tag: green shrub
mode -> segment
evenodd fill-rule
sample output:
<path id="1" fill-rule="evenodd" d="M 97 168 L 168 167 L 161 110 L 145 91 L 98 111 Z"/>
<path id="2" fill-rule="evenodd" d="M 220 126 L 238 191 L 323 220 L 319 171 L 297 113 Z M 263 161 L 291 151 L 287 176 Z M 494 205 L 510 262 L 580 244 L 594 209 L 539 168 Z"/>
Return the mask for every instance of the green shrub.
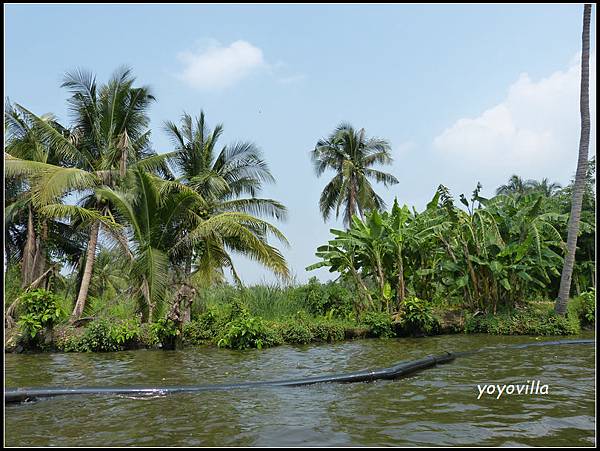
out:
<path id="1" fill-rule="evenodd" d="M 246 313 L 228 323 L 225 328 L 218 337 L 217 346 L 242 350 L 250 348 L 262 349 L 263 347 L 273 345 L 269 338 L 273 335 L 267 330 L 267 326 L 261 318 L 251 316 Z"/>
<path id="2" fill-rule="evenodd" d="M 373 337 L 378 337 L 385 338 L 394 336 L 394 332 L 392 328 L 392 319 L 390 315 L 384 312 L 366 312 L 360 322 L 370 330 L 369 335 Z"/>
<path id="3" fill-rule="evenodd" d="M 331 342 L 344 340 L 345 334 L 345 324 L 339 321 L 324 318 L 322 319 L 318 319 L 310 324 L 310 330 L 314 341 Z"/>
<path id="4" fill-rule="evenodd" d="M 196 321 L 199 330 L 203 331 L 204 337 L 201 337 L 207 339 L 214 338 L 218 333 L 217 328 L 219 324 L 223 322 L 219 318 L 218 312 L 211 309 L 201 314 Z M 227 322 L 230 319 L 226 318 Z"/>
<path id="5" fill-rule="evenodd" d="M 51 330 L 54 325 L 63 317 L 63 312 L 61 308 L 61 299 L 56 295 L 44 289 L 36 289 L 22 295 L 19 305 L 19 319 L 17 323 L 21 332 L 26 339 L 28 345 L 32 347 L 37 347 L 41 345 L 40 332 L 44 329 Z"/>
<path id="6" fill-rule="evenodd" d="M 175 323 L 170 319 L 162 318 L 151 324 L 152 331 L 156 336 L 158 340 L 163 346 L 168 348 L 172 346 L 176 337 L 180 335 L 180 332 Z"/>
<path id="7" fill-rule="evenodd" d="M 85 349 L 82 337 L 85 332 L 84 330 L 76 328 L 70 325 L 62 326 L 56 332 L 54 339 L 54 344 L 57 350 L 64 352 L 85 352 L 89 349 Z"/>
<path id="8" fill-rule="evenodd" d="M 431 303 L 413 296 L 409 296 L 403 301 L 397 323 L 399 334 L 406 335 L 430 334 L 436 332 L 439 328 L 439 323 L 433 312 L 433 308 Z"/>
<path id="9" fill-rule="evenodd" d="M 156 332 L 153 326 L 153 323 L 145 323 L 140 325 L 140 332 L 139 339 L 141 346 L 149 348 L 158 345 L 160 341 Z"/>
<path id="10" fill-rule="evenodd" d="M 257 285 L 245 289 L 240 293 L 245 305 L 247 305 L 250 312 L 253 316 L 259 316 L 267 320 L 274 320 L 292 315 L 296 312 L 305 308 L 303 303 L 297 293 L 297 289 L 292 287 L 283 287 L 276 285 Z"/>
<path id="11" fill-rule="evenodd" d="M 296 319 L 291 319 L 281 323 L 280 328 L 281 335 L 284 342 L 290 344 L 306 344 L 312 342 L 314 337 L 310 327 L 307 324 Z"/>
<path id="12" fill-rule="evenodd" d="M 121 348 L 126 349 L 130 347 L 135 346 L 139 343 L 139 339 L 141 334 L 140 321 L 136 318 L 131 318 L 127 320 L 122 320 L 111 324 L 110 329 L 110 333 L 111 337 Z"/>
<path id="13" fill-rule="evenodd" d="M 121 347 L 114 338 L 111 332 L 111 324 L 108 320 L 102 319 L 95 320 L 88 324 L 83 335 L 78 344 L 79 351 L 94 352 L 102 352 L 117 351 L 121 349 Z"/>
<path id="14" fill-rule="evenodd" d="M 185 324 L 183 328 L 183 338 L 185 343 L 196 345 L 206 343 L 204 342 L 209 341 L 215 337 L 212 327 L 215 324 L 210 321 L 206 321 L 207 318 L 201 318 L 206 314 L 210 314 L 210 312 L 201 315 L 199 319 Z M 215 318 L 210 315 L 211 320 Z"/>
<path id="15" fill-rule="evenodd" d="M 580 330 L 578 319 L 571 317 L 564 317 L 556 314 L 552 308 L 548 308 L 544 310 L 536 309 L 530 306 L 524 309 L 485 315 L 467 315 L 465 322 L 465 333 L 486 333 L 498 335 L 569 335 L 578 334 Z"/>
<path id="16" fill-rule="evenodd" d="M 586 327 L 595 325 L 595 317 L 596 299 L 595 288 L 582 293 L 578 296 L 569 301 L 568 308 L 568 315 L 578 319 L 581 325 Z"/>

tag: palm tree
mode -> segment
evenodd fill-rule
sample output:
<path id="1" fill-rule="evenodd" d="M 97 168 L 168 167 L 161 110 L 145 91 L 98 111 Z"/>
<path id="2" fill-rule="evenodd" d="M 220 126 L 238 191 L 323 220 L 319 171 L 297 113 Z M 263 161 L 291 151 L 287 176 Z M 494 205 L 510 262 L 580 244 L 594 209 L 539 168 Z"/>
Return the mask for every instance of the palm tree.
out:
<path id="1" fill-rule="evenodd" d="M 230 256 L 225 249 L 227 245 L 263 263 L 276 271 L 287 275 L 287 268 L 281 254 L 263 240 L 267 233 L 272 233 L 280 239 L 285 240 L 279 231 L 265 222 L 244 213 L 225 212 L 216 214 L 205 219 L 197 213 L 210 207 L 200 195 L 189 189 L 180 189 L 161 179 L 137 168 L 127 172 L 127 182 L 119 189 L 104 188 L 100 190 L 101 196 L 111 202 L 116 219 L 126 225 L 128 232 L 128 242 L 132 244 L 132 278 L 135 283 L 135 297 L 139 300 L 142 320 L 155 319 L 166 297 L 172 269 L 181 261 L 180 254 L 187 255 L 188 246 L 198 251 L 198 259 L 215 266 L 209 268 L 228 266 L 234 271 Z M 200 262 L 198 272 L 204 268 Z"/>
<path id="2" fill-rule="evenodd" d="M 507 184 L 502 185 L 496 189 L 496 195 L 505 195 L 516 194 L 521 195 L 525 194 L 528 190 L 528 182 L 524 181 L 520 176 L 516 175 L 512 175 L 509 179 Z"/>
<path id="3" fill-rule="evenodd" d="M 582 41 L 581 82 L 580 104 L 581 126 L 578 160 L 568 227 L 567 244 L 567 251 L 561 276 L 561 280 L 558 297 L 555 304 L 555 311 L 561 315 L 565 314 L 568 300 L 570 293 L 571 281 L 577 245 L 577 239 L 587 172 L 590 129 L 589 94 L 589 61 L 591 6 L 587 3 L 584 7 Z"/>
<path id="4" fill-rule="evenodd" d="M 281 220 L 286 218 L 286 208 L 278 201 L 256 197 L 260 192 L 264 183 L 272 183 L 274 179 L 259 149 L 252 143 L 240 142 L 217 149 L 217 143 L 224 129 L 220 123 L 212 130 L 207 127 L 204 112 L 194 119 L 189 115 L 184 113 L 179 126 L 167 120 L 164 128 L 176 148 L 170 161 L 174 164 L 178 177 L 174 182 L 162 182 L 163 191 L 173 189 L 183 192 L 191 191 L 202 200 L 193 205 L 194 214 L 199 223 L 183 234 L 177 248 L 184 262 L 184 278 L 193 274 L 205 284 L 223 279 L 223 268 L 229 268 L 236 282 L 241 283 L 229 252 L 237 252 L 259 262 L 280 275 L 287 277 L 289 273 L 285 260 L 278 250 L 266 242 L 267 235 L 272 234 L 282 242 L 287 243 L 282 234 L 274 227 L 256 216 L 265 216 Z"/>
<path id="5" fill-rule="evenodd" d="M 36 132 L 69 164 L 60 166 L 46 163 L 35 163 L 14 159 L 6 162 L 6 172 L 14 174 L 28 174 L 36 179 L 32 187 L 32 202 L 37 205 L 46 205 L 46 211 L 55 215 L 68 216 L 79 216 L 86 219 L 90 225 L 90 229 L 83 274 L 78 296 L 71 319 L 79 318 L 84 308 L 91 279 L 99 233 L 103 215 L 110 215 L 111 205 L 98 196 L 98 190 L 107 187 L 116 187 L 125 176 L 129 167 L 137 166 L 151 169 L 160 168 L 166 170 L 162 162 L 166 156 L 153 157 L 154 153 L 149 148 L 149 137 L 147 109 L 154 98 L 147 87 L 136 88 L 129 68 L 122 68 L 116 71 L 108 83 L 99 87 L 91 73 L 79 70 L 66 75 L 62 86 L 68 88 L 72 95 L 68 101 L 75 123 L 68 136 L 62 134 L 45 121 L 22 107 L 21 111 L 35 124 Z M 52 205 L 60 197 L 73 192 L 82 195 L 77 205 Z M 109 227 L 105 230 L 115 234 Z"/>
<path id="6" fill-rule="evenodd" d="M 311 156 L 317 176 L 321 176 L 326 169 L 333 169 L 336 174 L 325 187 L 320 198 L 320 211 L 326 221 L 335 209 L 337 219 L 341 206 L 345 208 L 343 221 L 346 226 L 350 225 L 352 216 L 358 213 L 362 218 L 365 210 L 386 208 L 383 200 L 373 189 L 370 180 L 383 183 L 385 187 L 399 182 L 393 175 L 371 168 L 376 164 L 392 164 L 391 149 L 388 141 L 376 138 L 366 139 L 364 129 L 356 130 L 348 123 L 341 123 L 327 139 L 322 139 L 317 142 L 315 149 L 311 152 Z"/>
<path id="7" fill-rule="evenodd" d="M 128 181 L 118 189 L 106 187 L 99 190 L 101 197 L 108 200 L 113 207 L 113 212 L 116 218 L 127 227 L 128 233 L 127 242 L 132 244 L 133 248 L 131 254 L 133 262 L 131 275 L 136 284 L 134 297 L 138 298 L 143 322 L 153 318 L 155 310 L 159 308 L 165 297 L 169 274 L 169 253 L 173 248 L 178 233 L 177 226 L 187 217 L 187 208 L 195 199 L 187 193 L 177 193 L 162 197 L 151 175 L 137 169 L 128 171 Z"/>
<path id="8" fill-rule="evenodd" d="M 550 182 L 548 178 L 543 178 L 541 181 L 531 180 L 527 182 L 527 186 L 530 192 L 537 192 L 542 194 L 546 197 L 551 197 L 555 195 L 561 188 L 561 184 L 554 182 Z"/>
<path id="9" fill-rule="evenodd" d="M 40 210 L 33 204 L 29 177 L 9 177 L 7 185 L 7 206 L 5 210 L 5 220 L 8 248 L 7 262 L 21 260 L 21 280 L 23 288 L 28 287 L 43 275 L 50 262 L 50 253 L 71 259 L 71 264 L 78 259 L 81 252 L 80 237 L 65 224 L 42 215 Z M 5 106 L 5 128 L 7 136 L 5 151 L 12 157 L 45 164 L 60 165 L 67 165 L 53 146 L 49 145 L 37 131 L 33 122 L 18 106 L 13 106 L 7 98 Z M 52 115 L 44 115 L 41 119 L 58 132 L 66 136 L 69 132 L 57 122 Z"/>

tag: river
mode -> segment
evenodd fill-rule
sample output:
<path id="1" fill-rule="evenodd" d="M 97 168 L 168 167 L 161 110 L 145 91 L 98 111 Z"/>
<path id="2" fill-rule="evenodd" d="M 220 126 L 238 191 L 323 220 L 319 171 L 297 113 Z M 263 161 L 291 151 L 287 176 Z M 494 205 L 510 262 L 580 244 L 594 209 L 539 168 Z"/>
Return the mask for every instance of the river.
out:
<path id="1" fill-rule="evenodd" d="M 172 351 L 147 350 L 106 353 L 5 354 L 5 387 L 154 386 L 192 385 L 282 379 L 387 367 L 397 362 L 450 351 L 463 351 L 485 347 L 500 347 L 496 351 L 461 357 L 450 363 L 422 371 L 404 379 L 347 384 L 324 384 L 302 387 L 287 387 L 135 397 L 116 395 L 65 396 L 5 407 L 5 446 L 428 446 L 478 445 L 483 446 L 595 446 L 595 347 L 588 345 L 543 346 L 520 349 L 501 349 L 502 345 L 554 339 L 460 334 L 413 339 L 360 340 L 331 344 L 292 347 L 288 346 L 240 352 L 206 347 Z M 481 395 L 476 384 L 521 384 L 537 380 L 548 386 L 548 394 Z M 593 333 L 586 333 L 574 338 L 594 338 Z"/>

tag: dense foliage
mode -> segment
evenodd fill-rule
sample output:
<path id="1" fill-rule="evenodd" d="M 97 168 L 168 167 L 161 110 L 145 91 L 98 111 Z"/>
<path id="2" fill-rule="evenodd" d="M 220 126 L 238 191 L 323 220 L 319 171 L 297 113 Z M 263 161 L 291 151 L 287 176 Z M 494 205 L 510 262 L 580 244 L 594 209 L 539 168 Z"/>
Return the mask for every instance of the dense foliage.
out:
<path id="1" fill-rule="evenodd" d="M 561 191 L 551 196 L 536 190 L 514 194 L 501 194 L 489 199 L 480 196 L 481 185 L 477 186 L 470 199 L 460 195 L 460 209 L 446 188 L 441 184 L 425 211 L 419 212 L 395 202 L 390 212 L 370 211 L 362 220 L 355 215 L 348 230 L 332 230 L 334 237 L 328 244 L 318 248 L 317 255 L 322 260 L 306 269 L 327 267 L 355 285 L 358 296 L 354 306 L 356 311 L 374 310 L 392 313 L 404 310 L 408 295 L 438 303 L 457 303 L 472 311 L 496 312 L 500 309 L 511 309 L 535 299 L 554 299 L 563 259 L 567 219 L 564 198 L 567 194 Z M 580 281 L 575 290 L 592 286 L 595 278 L 594 253 L 581 252 L 576 271 Z M 581 225 L 583 243 L 592 238 L 595 228 L 594 219 L 587 215 Z"/>

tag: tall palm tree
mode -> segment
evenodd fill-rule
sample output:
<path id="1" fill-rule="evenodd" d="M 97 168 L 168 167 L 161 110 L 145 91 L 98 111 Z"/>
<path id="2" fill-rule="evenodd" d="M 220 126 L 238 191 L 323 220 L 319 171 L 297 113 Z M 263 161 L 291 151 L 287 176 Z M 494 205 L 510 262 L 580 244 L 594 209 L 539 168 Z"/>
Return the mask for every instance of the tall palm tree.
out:
<path id="1" fill-rule="evenodd" d="M 153 157 L 154 153 L 150 150 L 147 109 L 154 98 L 147 87 L 133 87 L 134 79 L 129 68 L 122 68 L 117 70 L 107 84 L 98 86 L 92 73 L 80 70 L 66 74 L 63 84 L 71 93 L 69 104 L 74 120 L 74 125 L 68 137 L 62 134 L 43 120 L 24 108 L 19 107 L 35 125 L 36 131 L 70 164 L 61 166 L 39 163 L 35 164 L 16 159 L 7 162 L 5 171 L 16 174 L 28 174 L 36 178 L 32 188 L 32 201 L 38 205 L 52 205 L 45 210 L 59 216 L 78 215 L 88 220 L 90 229 L 82 280 L 71 319 L 78 319 L 84 309 L 91 279 L 102 215 L 110 215 L 111 205 L 98 196 L 98 190 L 108 187 L 116 187 L 125 176 L 129 167 L 137 166 L 149 168 L 163 167 L 164 156 Z M 53 205 L 59 198 L 68 193 L 79 193 L 78 205 Z"/>
<path id="2" fill-rule="evenodd" d="M 355 130 L 349 123 L 341 123 L 328 138 L 319 140 L 311 154 L 314 167 L 317 176 L 321 176 L 325 170 L 330 169 L 334 170 L 336 174 L 325 187 L 320 198 L 320 210 L 325 221 L 335 209 L 337 219 L 342 206 L 345 210 L 343 220 L 345 225 L 349 226 L 352 216 L 358 213 L 362 218 L 365 210 L 386 208 L 383 200 L 373 189 L 370 180 L 383 183 L 385 187 L 398 183 L 397 178 L 388 173 L 372 168 L 375 164 L 387 165 L 392 163 L 391 148 L 388 141 L 376 138 L 365 138 L 365 129 Z"/>
<path id="3" fill-rule="evenodd" d="M 555 304 L 555 311 L 561 315 L 565 314 L 570 293 L 571 281 L 577 245 L 577 239 L 587 172 L 588 162 L 588 154 L 590 131 L 589 92 L 589 64 L 591 5 L 587 3 L 584 7 L 582 41 L 581 80 L 580 105 L 581 127 L 578 160 L 570 215 L 569 219 L 567 241 L 567 253 L 565 257 L 558 297 Z"/>
<path id="4" fill-rule="evenodd" d="M 267 243 L 267 236 L 271 234 L 281 241 L 287 243 L 284 236 L 273 226 L 256 216 L 265 216 L 280 220 L 285 219 L 287 211 L 281 203 L 275 200 L 255 197 L 260 193 L 264 183 L 272 183 L 274 179 L 259 149 L 250 142 L 239 142 L 218 149 L 217 144 L 224 127 L 219 123 L 212 131 L 207 127 L 203 111 L 196 119 L 187 114 L 183 115 L 180 126 L 169 121 L 165 122 L 164 129 L 171 139 L 175 147 L 171 161 L 178 176 L 175 181 L 162 183 L 162 192 L 171 189 L 194 193 L 200 201 L 193 204 L 191 208 L 198 222 L 183 233 L 177 248 L 184 263 L 184 277 L 189 277 L 193 273 L 204 285 L 223 279 L 223 268 L 228 268 L 237 282 L 241 283 L 233 264 L 230 252 L 236 252 L 255 260 L 282 276 L 287 277 L 289 273 L 285 260 L 278 250 Z"/>

